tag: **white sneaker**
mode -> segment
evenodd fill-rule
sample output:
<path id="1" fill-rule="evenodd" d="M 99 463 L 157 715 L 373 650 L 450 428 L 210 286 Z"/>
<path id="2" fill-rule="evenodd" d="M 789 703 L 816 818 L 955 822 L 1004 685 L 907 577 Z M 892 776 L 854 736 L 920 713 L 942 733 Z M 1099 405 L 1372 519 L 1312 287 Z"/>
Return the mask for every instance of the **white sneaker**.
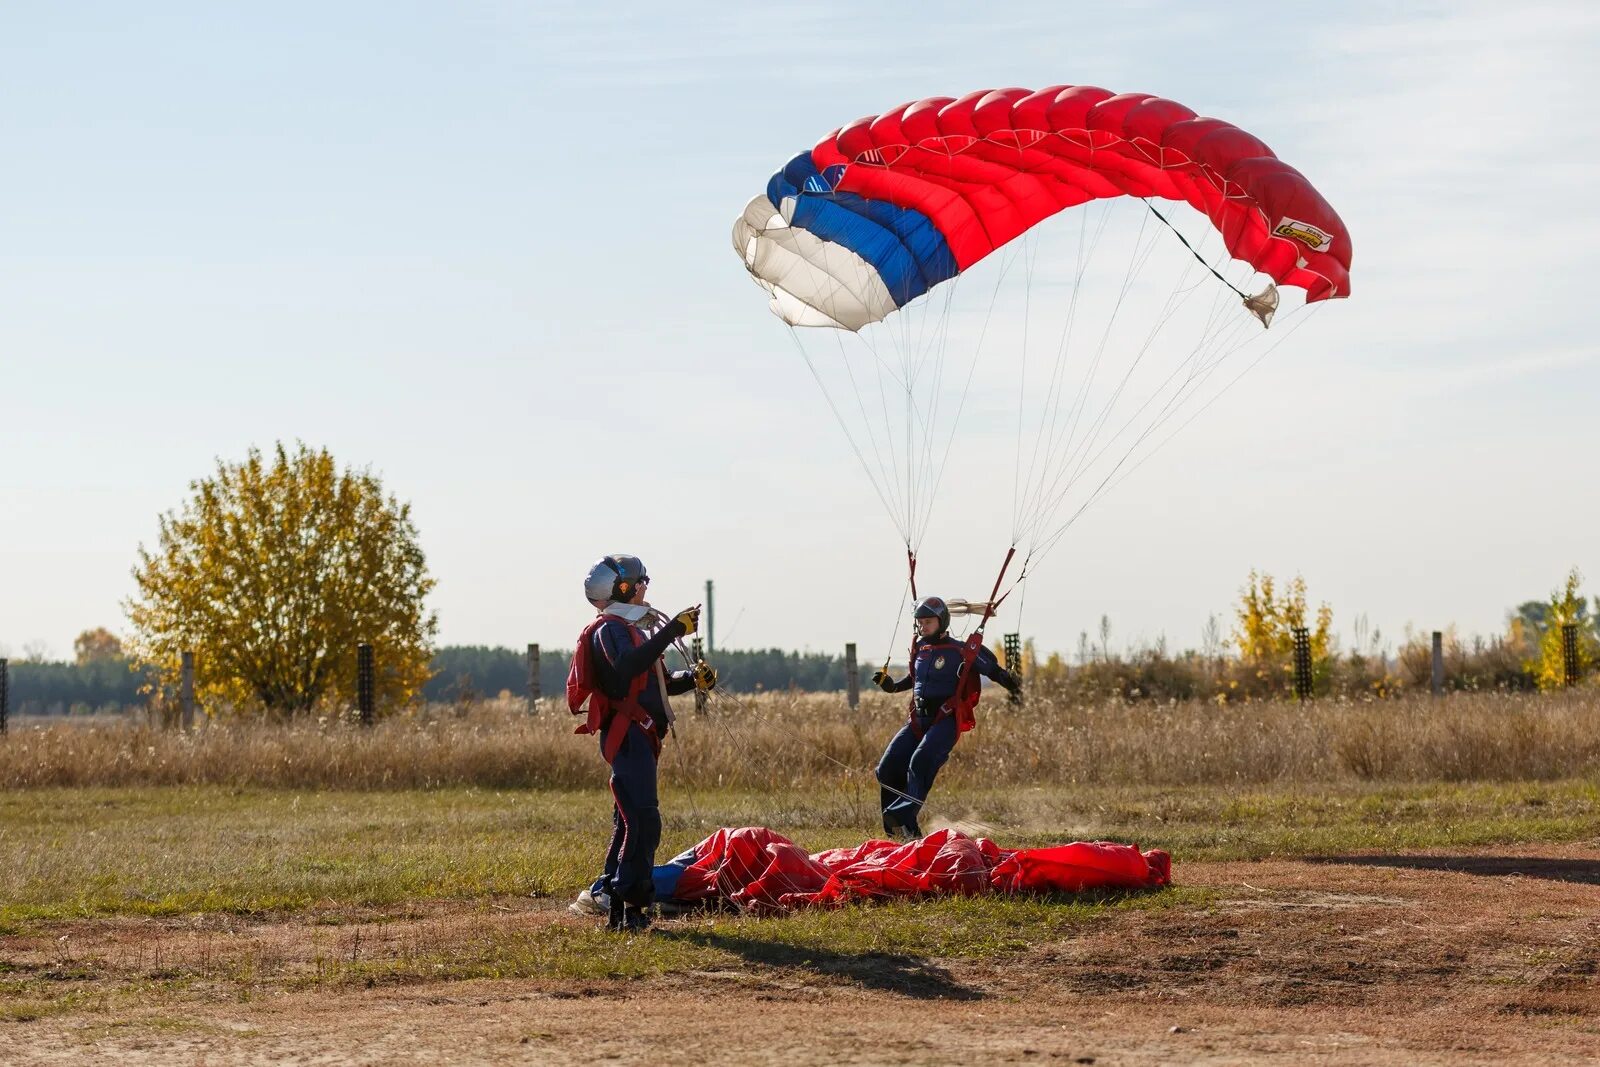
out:
<path id="1" fill-rule="evenodd" d="M 596 900 L 590 889 L 585 888 L 569 906 L 568 910 L 577 915 L 589 917 L 608 915 L 608 909 Z"/>

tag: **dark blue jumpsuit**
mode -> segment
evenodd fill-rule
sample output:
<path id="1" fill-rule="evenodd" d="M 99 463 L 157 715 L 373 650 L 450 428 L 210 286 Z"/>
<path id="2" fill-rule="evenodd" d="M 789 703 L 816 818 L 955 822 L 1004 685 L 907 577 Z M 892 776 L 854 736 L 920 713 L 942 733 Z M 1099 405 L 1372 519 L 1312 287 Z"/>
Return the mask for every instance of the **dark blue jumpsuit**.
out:
<path id="1" fill-rule="evenodd" d="M 619 898 L 626 903 L 646 908 L 653 900 L 654 855 L 660 841 L 661 823 L 657 793 L 656 747 L 643 725 L 631 723 L 611 767 L 610 786 L 615 804 L 612 833 L 602 877 L 590 888 L 607 905 Z M 656 665 L 671 642 L 683 635 L 683 626 L 674 620 L 640 645 L 635 646 L 630 624 L 619 618 L 609 618 L 592 635 L 592 654 L 597 686 L 611 700 L 625 700 L 632 682 L 642 673 L 654 674 Z M 653 721 L 650 728 L 658 739 L 665 737 L 669 724 L 660 684 L 649 677 L 637 701 Z M 694 687 L 691 672 L 667 672 L 667 692 L 676 696 Z M 605 732 L 601 730 L 600 741 L 603 749 Z"/>
<path id="2" fill-rule="evenodd" d="M 954 710 L 941 713 L 941 707 L 955 695 L 962 666 L 963 644 L 943 634 L 930 638 L 917 639 L 911 673 L 891 687 L 894 692 L 913 690 L 913 710 L 907 722 L 891 739 L 876 767 L 885 831 L 891 835 L 901 829 L 917 837 L 923 836 L 917 818 L 936 776 L 948 758 L 959 736 Z M 1009 687 L 1015 683 L 988 648 L 978 647 L 973 666 L 982 675 Z"/>

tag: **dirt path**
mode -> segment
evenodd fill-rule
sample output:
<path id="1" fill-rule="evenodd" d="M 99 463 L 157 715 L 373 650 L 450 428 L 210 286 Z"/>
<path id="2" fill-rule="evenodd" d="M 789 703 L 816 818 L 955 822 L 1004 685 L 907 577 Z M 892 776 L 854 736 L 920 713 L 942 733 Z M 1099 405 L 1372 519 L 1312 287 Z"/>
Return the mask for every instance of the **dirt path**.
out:
<path id="1" fill-rule="evenodd" d="M 1003 964 L 797 953 L 791 961 L 750 961 L 734 969 L 631 982 L 445 981 L 366 989 L 278 992 L 240 1003 L 199 987 L 153 992 L 144 1005 L 96 999 L 96 984 L 175 965 L 240 958 L 288 975 L 352 944 L 352 929 L 287 923 L 220 926 L 121 920 L 60 926 L 33 936 L 0 938 L 0 955 L 17 975 L 54 968 L 81 1003 L 25 1021 L 0 1021 L 0 1062 L 30 1065 L 117 1063 L 465 1064 L 675 1061 L 695 1063 L 1320 1063 L 1600 1063 L 1600 848 L 1542 846 L 1487 854 L 1344 857 L 1331 860 L 1180 865 L 1174 879 L 1218 892 L 1213 907 L 1114 912 L 1077 936 L 1038 947 Z M 438 908 L 368 926 L 368 953 L 499 927 L 576 923 L 554 904 L 531 901 L 489 914 Z M 96 961 L 93 970 L 72 970 L 72 959 Z"/>

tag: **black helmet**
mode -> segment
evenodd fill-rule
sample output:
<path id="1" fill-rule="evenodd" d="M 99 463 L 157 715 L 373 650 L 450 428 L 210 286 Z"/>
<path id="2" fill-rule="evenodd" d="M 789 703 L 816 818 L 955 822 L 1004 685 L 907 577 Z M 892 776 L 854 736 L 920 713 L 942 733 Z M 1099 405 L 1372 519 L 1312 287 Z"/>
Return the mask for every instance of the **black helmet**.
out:
<path id="1" fill-rule="evenodd" d="M 585 596 L 593 603 L 602 603 L 610 601 L 627 603 L 632 597 L 638 586 L 649 581 L 643 562 L 632 555 L 614 554 L 603 558 L 592 565 L 585 577 Z"/>
<path id="2" fill-rule="evenodd" d="M 939 621 L 939 627 L 941 632 L 949 629 L 950 619 L 949 608 L 943 599 L 931 596 L 922 599 L 916 606 L 914 613 L 914 619 L 934 618 Z"/>

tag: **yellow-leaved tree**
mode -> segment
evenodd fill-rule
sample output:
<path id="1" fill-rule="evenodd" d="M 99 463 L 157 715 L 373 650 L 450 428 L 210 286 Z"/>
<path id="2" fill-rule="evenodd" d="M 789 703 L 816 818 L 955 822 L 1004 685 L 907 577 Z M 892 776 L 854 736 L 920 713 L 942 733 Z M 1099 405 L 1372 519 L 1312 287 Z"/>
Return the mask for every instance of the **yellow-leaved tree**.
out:
<path id="1" fill-rule="evenodd" d="M 1537 685 L 1541 691 L 1551 691 L 1565 687 L 1566 679 L 1563 629 L 1569 623 L 1576 627 L 1576 663 L 1579 680 L 1587 675 L 1595 663 L 1597 646 L 1594 621 L 1588 614 L 1587 600 L 1579 592 L 1582 581 L 1581 573 L 1575 566 L 1569 573 L 1563 587 L 1553 592 L 1544 613 L 1544 625 L 1538 636 L 1538 660 L 1529 666 L 1534 672 Z"/>
<path id="2" fill-rule="evenodd" d="M 190 483 L 191 496 L 181 510 L 161 516 L 157 549 L 140 548 L 134 575 L 139 594 L 125 605 L 133 630 L 127 650 L 169 690 L 175 683 L 183 650 L 196 653 L 196 694 L 207 713 L 260 711 L 285 719 L 326 704 L 349 704 L 355 693 L 358 643 L 374 645 L 378 707 L 388 710 L 413 698 L 427 679 L 437 619 L 423 604 L 433 586 L 408 506 L 387 495 L 371 471 L 340 470 L 329 452 L 300 445 L 292 453 L 279 443 L 269 459 L 253 447 L 241 463 L 218 462 L 213 475 Z"/>
<path id="3" fill-rule="evenodd" d="M 1314 624 L 1309 622 L 1306 583 L 1298 574 L 1280 593 L 1273 577 L 1252 570 L 1241 593 L 1233 636 L 1243 661 L 1255 667 L 1257 678 L 1275 687 L 1281 679 L 1286 685 L 1292 677 L 1293 628 L 1304 626 L 1309 630 L 1314 683 L 1320 684 L 1326 678 L 1331 642 L 1332 608 L 1324 602 L 1316 609 Z"/>

